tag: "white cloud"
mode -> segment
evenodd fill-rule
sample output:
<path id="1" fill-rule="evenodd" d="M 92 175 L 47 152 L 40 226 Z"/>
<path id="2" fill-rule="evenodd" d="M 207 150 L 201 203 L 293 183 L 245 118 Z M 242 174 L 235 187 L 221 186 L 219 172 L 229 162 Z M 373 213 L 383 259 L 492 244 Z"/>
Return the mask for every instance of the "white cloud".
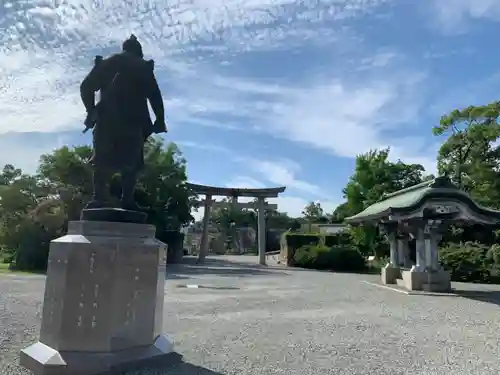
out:
<path id="1" fill-rule="evenodd" d="M 33 131 L 52 132 L 80 125 L 84 111 L 79 98 L 78 84 L 90 68 L 94 54 L 106 54 L 117 50 L 122 40 L 133 32 L 142 41 L 147 56 L 156 59 L 156 70 L 167 95 L 166 106 L 170 130 L 187 122 L 207 126 L 258 132 L 300 143 L 343 157 L 353 157 L 372 148 L 391 146 L 395 157 L 408 161 L 415 160 L 432 169 L 434 158 L 428 158 L 426 145 L 419 144 L 420 138 L 402 137 L 394 130 L 414 119 L 420 108 L 420 85 L 425 76 L 421 72 L 401 69 L 370 75 L 371 68 L 384 69 L 398 61 L 398 54 L 389 50 L 380 51 L 372 56 L 360 56 L 364 70 L 351 77 L 339 67 L 323 66 L 320 75 L 309 71 L 292 85 L 279 82 L 264 82 L 228 75 L 229 68 L 209 63 L 212 55 L 229 59 L 240 51 L 275 50 L 285 46 L 329 44 L 333 60 L 344 57 L 341 51 L 359 49 L 359 38 L 343 21 L 366 14 L 388 1 L 377 0 L 177 0 L 166 2 L 150 0 L 136 4 L 115 0 L 70 0 L 62 2 L 53 0 L 27 0 L 0 4 L 0 100 L 0 134 L 12 131 Z M 300 165 L 286 160 L 260 160 L 239 157 L 239 161 L 247 164 L 255 177 L 241 176 L 235 181 L 245 185 L 286 185 L 291 192 L 277 199 L 281 210 L 297 216 L 311 198 L 319 198 L 327 211 L 338 203 L 319 187 L 301 178 Z M 232 118 L 226 123 L 217 123 L 210 117 L 219 114 Z M 224 151 L 222 147 L 204 144 L 206 151 Z M 30 149 L 38 156 L 46 147 Z"/>
<path id="2" fill-rule="evenodd" d="M 433 0 L 433 8 L 432 12 L 437 16 L 437 20 L 441 29 L 447 33 L 457 33 L 465 31 L 469 20 L 485 18 L 497 21 L 500 20 L 500 2 L 497 0 Z"/>
<path id="3" fill-rule="evenodd" d="M 302 216 L 302 211 L 307 204 L 311 202 L 311 200 L 308 200 L 301 197 L 293 196 L 284 196 L 282 197 L 269 199 L 269 202 L 278 204 L 278 211 L 287 213 L 290 217 L 298 217 Z M 319 202 L 325 213 L 332 213 L 333 209 L 338 206 L 339 202 L 330 201 L 326 201 L 320 200 Z"/>
<path id="4" fill-rule="evenodd" d="M 316 185 L 308 182 L 296 177 L 302 170 L 302 166 L 293 160 L 282 158 L 278 160 L 265 160 L 237 154 L 227 148 L 208 143 L 203 144 L 189 141 L 178 141 L 177 144 L 182 147 L 188 147 L 206 151 L 217 152 L 231 156 L 232 161 L 238 162 L 258 176 L 259 181 L 247 176 L 243 177 L 239 176 L 236 180 L 233 180 L 234 184 L 228 186 L 241 187 L 259 188 L 284 186 L 306 195 L 324 199 L 329 199 L 331 195 Z M 264 184 L 259 180 L 266 180 L 269 184 Z"/>
<path id="5" fill-rule="evenodd" d="M 83 118 L 83 109 L 79 101 L 78 84 L 90 67 L 95 53 L 106 53 L 116 49 L 124 38 L 133 32 L 142 42 L 148 55 L 156 59 L 157 72 L 180 78 L 179 87 L 184 77 L 189 75 L 191 65 L 205 52 L 217 53 L 276 48 L 283 44 L 292 45 L 303 41 L 327 43 L 344 32 L 342 27 L 322 27 L 323 22 L 351 18 L 364 13 L 382 4 L 386 0 L 317 0 L 313 1 L 281 0 L 183 0 L 168 1 L 151 0 L 134 3 L 112 0 L 70 0 L 63 2 L 52 0 L 4 1 L 0 6 L 0 73 L 0 111 L 2 118 L 0 133 L 11 131 L 51 131 L 76 126 Z M 167 103 L 177 108 L 175 100 Z"/>
<path id="6" fill-rule="evenodd" d="M 411 118 L 419 108 L 414 91 L 423 77 L 417 72 L 403 72 L 399 75 L 377 77 L 363 76 L 359 82 L 344 77 L 343 72 L 326 71 L 316 80 L 291 86 L 274 83 L 265 83 L 229 76 L 217 67 L 204 64 L 205 52 L 234 54 L 239 50 L 275 49 L 284 44 L 289 47 L 297 43 L 327 43 L 335 41 L 335 50 L 350 49 L 359 41 L 342 21 L 365 14 L 388 1 L 384 0 L 213 0 L 179 0 L 165 4 L 159 1 L 149 0 L 132 7 L 129 3 L 113 0 L 94 2 L 87 0 L 72 0 L 65 2 L 29 0 L 22 2 L 5 2 L 0 8 L 0 28 L 6 31 L 0 37 L 0 111 L 2 118 L 0 133 L 11 131 L 41 131 L 50 132 L 81 125 L 84 110 L 79 100 L 78 84 L 90 67 L 94 53 L 106 53 L 116 49 L 123 38 L 133 31 L 143 43 L 147 54 L 156 59 L 158 75 L 165 78 L 175 96 L 168 99 L 166 104 L 170 129 L 186 121 L 207 126 L 238 128 L 237 119 L 253 120 L 253 126 L 245 128 L 302 143 L 345 157 L 352 157 L 371 148 L 390 146 L 399 146 L 403 158 L 422 158 L 422 150 L 415 148 L 411 139 L 401 146 L 397 136 L 390 137 L 383 131 L 396 126 L 394 117 L 403 122 Z M 371 57 L 364 57 L 363 64 L 383 69 L 393 61 L 398 54 L 385 49 Z M 300 190 L 315 190 L 315 186 L 281 173 L 273 173 L 274 184 L 279 179 Z M 209 118 L 213 114 L 233 115 L 235 123 L 220 124 Z M 260 168 L 276 170 L 276 166 L 260 162 Z M 477 15 L 485 6 L 472 8 Z M 431 165 L 431 161 L 424 157 L 424 164 Z"/>
<path id="7" fill-rule="evenodd" d="M 303 209 L 312 200 L 292 194 L 289 194 L 287 191 L 276 198 L 270 198 L 266 201 L 269 203 L 278 205 L 278 211 L 286 213 L 292 217 L 300 217 Z M 257 189 L 261 188 L 270 187 L 261 181 L 249 176 L 236 176 L 224 185 L 227 187 L 240 188 L 253 188 Z M 331 213 L 333 209 L 340 203 L 331 199 L 322 199 L 318 201 L 321 205 L 325 213 Z M 196 211 L 191 212 L 197 221 L 203 219 L 204 210 L 201 206 L 196 213 Z M 254 199 L 247 197 L 241 197 L 237 200 L 240 202 L 248 202 Z M 220 200 L 224 197 L 219 197 L 215 200 Z"/>
<path id="8" fill-rule="evenodd" d="M 238 77 L 222 77 L 201 71 L 196 88 L 202 87 L 207 90 L 206 98 L 199 96 L 199 90 L 192 94 L 187 94 L 186 101 L 212 112 L 230 116 L 245 118 L 247 122 L 253 124 L 253 131 L 258 132 L 304 144 L 343 157 L 352 158 L 371 149 L 390 147 L 393 151 L 390 157 L 409 162 L 417 160 L 430 172 L 435 170 L 435 148 L 419 136 L 411 136 L 411 126 L 422 110 L 424 91 L 423 87 L 427 77 L 425 73 L 406 69 L 390 73 L 386 71 L 376 75 L 368 72 L 358 79 L 328 72 L 323 79 L 291 86 L 251 81 Z M 277 166 L 257 162 L 250 165 L 276 172 L 269 174 L 288 182 L 287 177 L 277 170 Z M 190 113 L 191 120 L 195 123 L 196 113 Z M 402 127 L 409 127 L 409 131 L 401 132 Z M 247 131 L 246 123 L 240 129 Z M 303 184 L 302 189 L 309 188 Z"/>
<path id="9" fill-rule="evenodd" d="M 327 197 L 328 195 L 318 186 L 297 178 L 294 176 L 302 170 L 301 166 L 297 163 L 293 161 L 284 159 L 277 161 L 264 160 L 248 159 L 248 167 L 263 178 L 275 185 L 280 186 L 286 186 L 287 188 L 302 192 L 312 196 L 321 197 Z"/>
<path id="10" fill-rule="evenodd" d="M 23 172 L 30 173 L 36 172 L 39 162 L 41 154 L 49 153 L 54 150 L 63 146 L 66 142 L 66 138 L 64 134 L 57 135 L 51 134 L 23 133 L 7 133 L 0 136 L 0 169 L 6 164 L 12 164 L 17 168 L 21 168 Z"/>

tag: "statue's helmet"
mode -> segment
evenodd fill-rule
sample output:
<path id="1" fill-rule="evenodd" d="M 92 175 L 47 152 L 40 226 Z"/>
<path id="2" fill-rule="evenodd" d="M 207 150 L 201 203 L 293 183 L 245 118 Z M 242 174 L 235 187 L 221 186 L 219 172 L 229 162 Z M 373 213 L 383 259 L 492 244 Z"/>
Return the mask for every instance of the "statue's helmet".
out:
<path id="1" fill-rule="evenodd" d="M 122 47 L 123 51 L 133 54 L 141 58 L 143 58 L 143 53 L 142 46 L 135 35 L 132 34 L 128 39 L 124 41 Z"/>

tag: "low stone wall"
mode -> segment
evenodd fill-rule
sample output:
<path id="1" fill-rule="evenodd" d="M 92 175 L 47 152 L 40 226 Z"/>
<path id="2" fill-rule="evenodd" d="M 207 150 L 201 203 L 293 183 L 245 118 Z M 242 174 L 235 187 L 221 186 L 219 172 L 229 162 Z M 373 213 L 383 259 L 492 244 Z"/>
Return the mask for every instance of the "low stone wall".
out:
<path id="1" fill-rule="evenodd" d="M 320 242 L 320 235 L 312 234 L 303 234 L 286 232 L 281 236 L 280 245 L 280 262 L 288 266 L 294 266 L 294 255 L 297 249 L 303 246 L 316 244 Z"/>
<path id="2" fill-rule="evenodd" d="M 293 266 L 293 260 L 296 249 L 288 244 L 286 238 L 286 234 L 285 234 L 281 236 L 280 244 L 279 259 L 279 263 L 288 266 Z"/>
<path id="3" fill-rule="evenodd" d="M 274 251 L 270 252 L 266 252 L 266 264 L 283 264 L 280 260 L 280 251 Z"/>

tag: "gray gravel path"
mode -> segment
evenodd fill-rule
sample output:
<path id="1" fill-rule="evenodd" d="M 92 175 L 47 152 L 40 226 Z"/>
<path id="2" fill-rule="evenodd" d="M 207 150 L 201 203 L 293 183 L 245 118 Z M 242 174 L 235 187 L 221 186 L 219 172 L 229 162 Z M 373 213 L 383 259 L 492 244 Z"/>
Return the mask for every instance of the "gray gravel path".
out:
<path id="1" fill-rule="evenodd" d="M 174 338 L 177 351 L 184 356 L 184 362 L 168 370 L 145 372 L 141 374 L 198 375 L 262 375 L 273 374 L 296 375 L 349 374 L 497 374 L 500 370 L 500 334 L 497 329 L 500 324 L 500 309 L 497 304 L 459 297 L 410 296 L 379 288 L 360 281 L 376 281 L 377 276 L 327 273 L 254 266 L 256 257 L 213 257 L 204 268 L 193 264 L 171 267 L 166 285 L 164 330 Z M 28 374 L 16 365 L 19 350 L 37 339 L 44 279 L 40 276 L 0 276 L 0 374 Z M 179 284 L 200 284 L 211 288 L 191 289 L 179 288 Z"/>

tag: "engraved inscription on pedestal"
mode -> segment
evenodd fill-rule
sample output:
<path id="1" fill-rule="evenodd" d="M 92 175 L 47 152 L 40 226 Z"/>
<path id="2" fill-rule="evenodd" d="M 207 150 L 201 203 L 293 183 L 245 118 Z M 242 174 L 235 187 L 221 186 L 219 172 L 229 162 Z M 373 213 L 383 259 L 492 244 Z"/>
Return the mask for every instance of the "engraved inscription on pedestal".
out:
<path id="1" fill-rule="evenodd" d="M 138 355 L 142 359 L 168 354 L 173 350 L 168 338 L 161 336 L 164 297 L 165 261 L 166 252 L 165 245 L 154 238 L 154 227 L 143 224 L 97 222 L 70 222 L 68 234 L 51 242 L 45 293 L 40 341 L 21 352 L 21 365 L 37 371 L 34 367 L 41 366 L 45 375 L 64 367 L 67 374 L 95 374 L 119 363 L 126 363 Z M 57 366 L 42 367 L 50 351 L 50 358 L 59 358 Z"/>

